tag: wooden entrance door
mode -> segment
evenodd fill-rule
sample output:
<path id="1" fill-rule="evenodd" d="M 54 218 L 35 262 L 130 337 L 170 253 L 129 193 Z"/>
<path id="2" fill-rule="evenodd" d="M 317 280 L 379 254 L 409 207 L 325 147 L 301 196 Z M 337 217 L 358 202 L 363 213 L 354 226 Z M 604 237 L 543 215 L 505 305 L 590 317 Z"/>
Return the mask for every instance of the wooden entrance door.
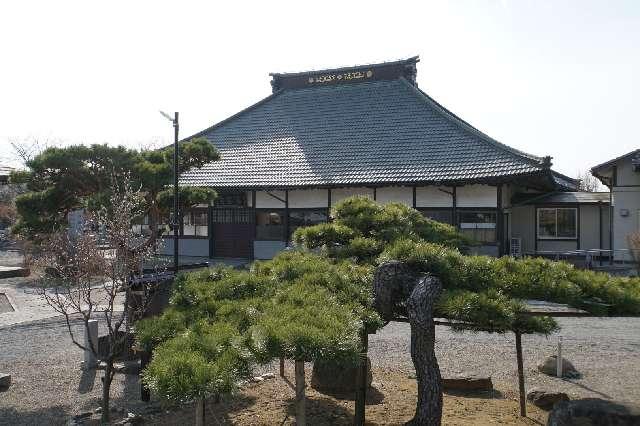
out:
<path id="1" fill-rule="evenodd" d="M 247 258 L 252 258 L 252 245 L 255 229 L 253 209 L 243 208 L 213 208 L 212 213 L 213 237 L 213 249 L 214 257 Z"/>

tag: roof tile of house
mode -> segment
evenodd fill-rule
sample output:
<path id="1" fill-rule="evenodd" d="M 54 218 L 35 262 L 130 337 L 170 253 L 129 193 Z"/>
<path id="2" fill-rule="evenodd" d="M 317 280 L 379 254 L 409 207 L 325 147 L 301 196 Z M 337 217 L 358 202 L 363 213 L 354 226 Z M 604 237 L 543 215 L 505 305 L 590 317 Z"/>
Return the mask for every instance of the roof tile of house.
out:
<path id="1" fill-rule="evenodd" d="M 220 150 L 221 160 L 190 171 L 181 175 L 181 184 L 200 186 L 248 188 L 327 186 L 408 183 L 439 183 L 473 181 L 478 182 L 507 177 L 548 172 L 549 165 L 544 159 L 513 149 L 490 138 L 445 109 L 419 89 L 403 75 L 390 79 L 375 79 L 352 83 L 334 81 L 326 85 L 315 84 L 300 88 L 280 88 L 281 81 L 275 87 L 275 93 L 243 111 L 195 135 L 207 138 Z M 283 78 L 288 74 L 278 74 L 273 78 Z M 301 82 L 299 74 L 291 74 Z"/>

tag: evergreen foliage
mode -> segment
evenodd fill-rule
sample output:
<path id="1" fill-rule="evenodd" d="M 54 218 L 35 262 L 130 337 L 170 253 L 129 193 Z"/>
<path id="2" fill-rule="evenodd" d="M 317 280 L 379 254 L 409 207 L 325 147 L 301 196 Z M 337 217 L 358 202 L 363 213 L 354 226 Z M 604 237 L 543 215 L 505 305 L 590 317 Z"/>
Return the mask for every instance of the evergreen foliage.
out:
<path id="1" fill-rule="evenodd" d="M 166 188 L 173 182 L 173 147 L 151 151 L 138 151 L 125 148 L 94 144 L 90 146 L 78 145 L 61 148 L 50 147 L 26 163 L 29 170 L 11 178 L 26 184 L 29 191 L 16 199 L 18 219 L 12 231 L 32 240 L 67 227 L 67 213 L 76 209 L 98 210 L 109 205 L 113 183 L 127 180 L 144 195 L 145 211 L 151 218 L 151 224 L 155 229 L 161 214 L 167 214 L 172 201 L 172 191 Z M 180 143 L 179 172 L 217 160 L 219 156 L 212 144 L 203 138 Z M 181 187 L 180 199 L 183 208 L 213 200 L 216 194 L 212 189 Z"/>
<path id="2" fill-rule="evenodd" d="M 155 348 L 153 359 L 145 374 L 145 382 L 161 396 L 172 401 L 194 399 L 203 395 L 231 391 L 227 385 L 245 378 L 249 371 L 247 364 L 268 362 L 277 357 L 307 361 L 318 359 L 341 359 L 355 362 L 360 346 L 360 335 L 363 325 L 376 328 L 383 324 L 372 306 L 371 287 L 373 267 L 342 261 L 336 262 L 321 255 L 297 251 L 282 252 L 271 261 L 255 262 L 249 271 L 239 271 L 224 266 L 180 275 L 176 280 L 170 307 L 159 317 L 141 321 L 135 326 L 139 345 L 148 350 Z M 221 343 L 220 350 L 212 350 L 190 343 L 210 325 L 218 327 L 223 324 L 228 327 L 228 339 Z M 241 368 L 226 370 L 220 369 L 220 356 L 224 353 L 224 362 L 235 359 Z M 205 385 L 205 379 L 225 385 L 218 388 Z M 181 374 L 180 384 L 171 385 L 171 376 Z M 190 387 L 186 385 L 187 377 L 191 377 Z"/>
<path id="3" fill-rule="evenodd" d="M 600 314 L 640 315 L 640 280 L 636 278 L 617 278 L 601 273 L 578 270 L 566 263 L 534 259 L 493 258 L 461 254 L 470 243 L 452 227 L 424 218 L 419 212 L 399 204 L 379 205 L 369 199 L 356 197 L 341 201 L 332 212 L 333 222 L 295 230 L 293 239 L 302 250 L 283 252 L 270 261 L 255 262 L 249 271 L 240 271 L 220 267 L 179 276 L 170 307 L 161 317 L 143 321 L 136 326 L 139 343 L 148 349 L 158 347 L 144 379 L 164 397 L 175 400 L 208 392 L 228 391 L 227 383 L 242 379 L 252 362 L 267 362 L 279 356 L 299 360 L 333 359 L 354 360 L 360 348 L 359 333 L 363 327 L 378 328 L 384 325 L 372 305 L 373 272 L 379 263 L 390 260 L 407 262 L 418 273 L 430 273 L 442 279 L 444 290 L 437 304 L 436 315 L 460 322 L 460 327 L 498 332 L 517 330 L 526 333 L 550 333 L 558 327 L 552 318 L 524 316 L 524 299 L 539 299 L 567 304 Z M 224 324 L 231 330 L 221 350 L 211 351 L 189 342 L 190 336 L 197 336 L 205 326 Z M 162 380 L 180 371 L 182 381 L 192 376 L 191 388 L 184 382 L 172 388 Z M 223 371 L 218 367 L 234 357 L 242 368 Z M 218 388 L 206 388 L 202 377 L 225 385 Z M 178 347 L 188 348 L 188 354 L 178 355 Z M 224 354 L 225 361 L 218 365 L 220 354 Z"/>

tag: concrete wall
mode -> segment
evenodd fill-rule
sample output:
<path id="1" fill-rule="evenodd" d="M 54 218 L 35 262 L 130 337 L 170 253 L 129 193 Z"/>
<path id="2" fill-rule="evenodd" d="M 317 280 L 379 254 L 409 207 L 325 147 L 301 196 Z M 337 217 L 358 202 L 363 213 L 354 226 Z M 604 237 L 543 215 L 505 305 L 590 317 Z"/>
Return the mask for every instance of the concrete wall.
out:
<path id="1" fill-rule="evenodd" d="M 209 238 L 180 238 L 179 243 L 179 255 L 184 256 L 190 256 L 209 257 Z M 164 238 L 164 246 L 161 251 L 162 254 L 169 255 L 173 254 L 173 246 L 174 241 L 173 238 Z"/>
<path id="2" fill-rule="evenodd" d="M 614 249 L 629 249 L 627 237 L 633 233 L 640 231 L 640 187 L 615 187 L 613 192 L 614 204 L 613 214 L 614 226 L 613 238 L 614 244 Z"/>
<path id="3" fill-rule="evenodd" d="M 617 165 L 617 179 L 616 186 L 633 185 L 640 185 L 640 172 L 633 172 L 633 166 L 630 158 L 620 161 Z"/>
<path id="4" fill-rule="evenodd" d="M 545 240 L 541 239 L 543 240 L 538 240 L 538 251 L 570 251 L 577 250 L 577 240 Z"/>
<path id="5" fill-rule="evenodd" d="M 580 205 L 580 223 L 579 227 L 580 237 L 580 250 L 596 249 L 600 249 L 600 206 L 596 205 Z M 610 224 L 609 223 L 609 206 L 604 205 L 602 208 L 602 249 L 609 249 Z"/>
<path id="6" fill-rule="evenodd" d="M 271 259 L 279 252 L 286 248 L 286 243 L 282 241 L 254 241 L 254 259 Z"/>
<path id="7" fill-rule="evenodd" d="M 521 238 L 522 242 L 522 251 L 523 253 L 535 251 L 535 223 L 536 219 L 535 214 L 535 207 L 531 205 L 524 206 L 512 207 L 510 216 L 511 230 L 511 236 L 515 238 Z"/>

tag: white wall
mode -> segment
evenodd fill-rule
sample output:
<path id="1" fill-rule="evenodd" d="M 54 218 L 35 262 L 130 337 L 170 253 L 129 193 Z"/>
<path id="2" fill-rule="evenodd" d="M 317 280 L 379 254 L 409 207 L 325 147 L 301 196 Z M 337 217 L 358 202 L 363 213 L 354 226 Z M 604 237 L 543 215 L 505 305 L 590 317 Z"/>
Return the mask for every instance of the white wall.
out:
<path id="1" fill-rule="evenodd" d="M 311 189 L 309 190 L 290 190 L 288 193 L 288 197 L 289 208 L 327 208 L 328 204 L 328 190 L 324 189 Z"/>
<path id="2" fill-rule="evenodd" d="M 285 202 L 284 202 L 286 196 L 284 191 L 267 191 L 256 191 L 256 208 L 285 208 Z M 284 201 L 279 200 L 268 194 L 270 193 Z"/>
<path id="3" fill-rule="evenodd" d="M 373 199 L 373 194 L 374 192 L 372 188 L 360 187 L 355 188 L 337 188 L 331 190 L 331 202 L 333 206 L 343 199 L 353 196 L 365 196 Z"/>
<path id="4" fill-rule="evenodd" d="M 453 192 L 452 188 L 444 187 L 427 186 L 425 187 L 416 187 L 416 207 L 452 207 L 453 203 L 452 195 L 442 191 Z"/>
<path id="5" fill-rule="evenodd" d="M 630 249 L 626 238 L 633 233 L 640 231 L 640 188 L 636 187 L 625 188 L 623 187 L 616 187 L 613 192 L 614 202 L 614 213 L 613 211 L 614 228 L 613 237 L 615 249 Z M 624 210 L 628 210 L 628 216 L 622 216 Z"/>
<path id="6" fill-rule="evenodd" d="M 402 203 L 410 207 L 414 206 L 413 205 L 413 191 L 412 187 L 382 187 L 376 189 L 376 201 L 379 203 L 384 204 L 392 202 Z"/>
<path id="7" fill-rule="evenodd" d="M 617 163 L 617 186 L 626 185 L 640 185 L 640 172 L 633 172 L 633 166 L 631 162 L 631 158 L 629 158 Z"/>
<path id="8" fill-rule="evenodd" d="M 456 192 L 456 197 L 457 207 L 489 207 L 493 208 L 497 207 L 497 189 L 495 186 L 483 185 L 468 185 L 466 186 L 457 187 Z"/>

